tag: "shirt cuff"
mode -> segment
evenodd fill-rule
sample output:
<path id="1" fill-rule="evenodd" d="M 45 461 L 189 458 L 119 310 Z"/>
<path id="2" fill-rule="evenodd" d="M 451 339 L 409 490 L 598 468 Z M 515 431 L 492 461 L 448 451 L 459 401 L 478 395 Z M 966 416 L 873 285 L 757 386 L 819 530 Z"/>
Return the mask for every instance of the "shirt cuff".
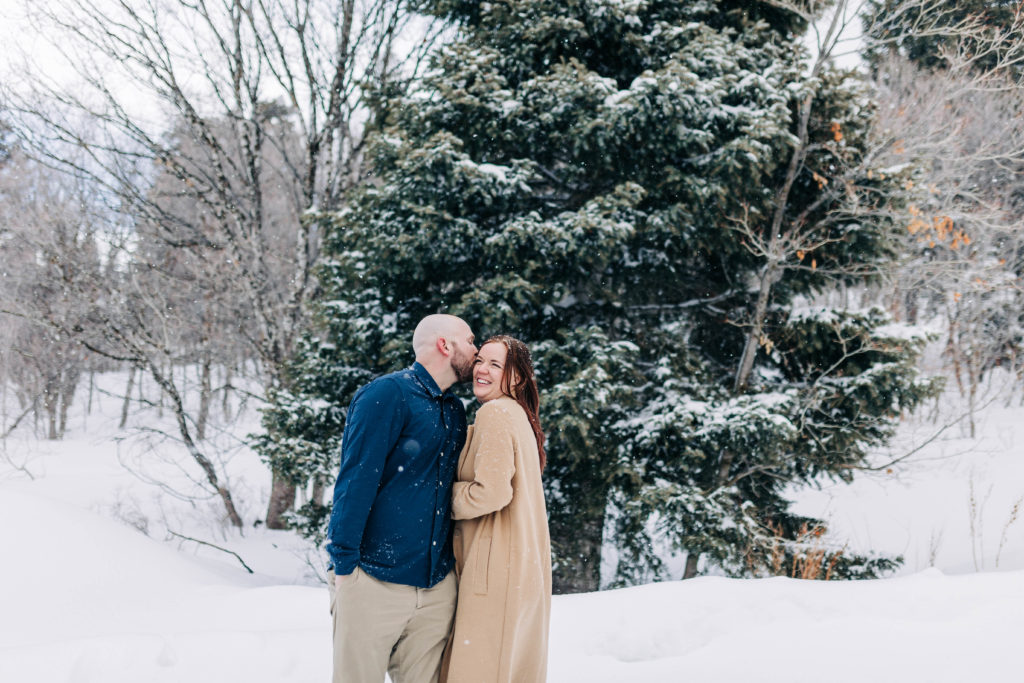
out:
<path id="1" fill-rule="evenodd" d="M 332 570 L 337 575 L 346 575 L 351 573 L 358 566 L 359 560 L 358 556 L 350 553 L 336 554 L 328 550 L 330 562 L 328 568 Z"/>

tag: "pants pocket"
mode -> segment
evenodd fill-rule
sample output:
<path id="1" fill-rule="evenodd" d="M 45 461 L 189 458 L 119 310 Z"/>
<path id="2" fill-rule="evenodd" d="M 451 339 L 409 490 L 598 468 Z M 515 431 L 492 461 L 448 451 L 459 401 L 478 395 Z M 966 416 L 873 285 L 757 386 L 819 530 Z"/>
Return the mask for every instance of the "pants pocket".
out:
<path id="1" fill-rule="evenodd" d="M 327 585 L 329 596 L 329 612 L 333 615 L 336 603 L 336 590 L 335 575 L 333 570 L 327 570 Z"/>
<path id="2" fill-rule="evenodd" d="M 349 575 L 345 575 L 342 581 L 341 591 L 339 591 L 336 581 L 336 576 L 332 570 L 329 570 L 327 575 L 328 581 L 328 588 L 330 596 L 330 610 L 332 615 L 339 597 L 338 592 L 348 593 L 353 584 L 359 581 L 362 570 L 357 566 Z"/>

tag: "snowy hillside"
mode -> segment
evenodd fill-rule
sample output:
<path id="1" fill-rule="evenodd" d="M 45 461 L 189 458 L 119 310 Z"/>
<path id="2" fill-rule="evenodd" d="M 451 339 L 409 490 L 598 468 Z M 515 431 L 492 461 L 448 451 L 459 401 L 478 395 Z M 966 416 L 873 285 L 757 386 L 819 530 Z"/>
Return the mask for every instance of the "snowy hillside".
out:
<path id="1" fill-rule="evenodd" d="M 26 432 L 7 438 L 0 465 L 0 681 L 18 683 L 309 682 L 329 680 L 330 630 L 326 592 L 316 581 L 317 566 L 290 534 L 249 527 L 241 538 L 209 522 L 215 501 L 186 500 L 188 467 L 171 446 L 133 437 L 115 442 L 119 403 L 113 395 L 99 395 L 92 415 L 76 414 L 65 442 L 37 441 Z M 949 459 L 930 459 L 805 497 L 803 507 L 824 507 L 855 544 L 908 554 L 905 575 L 883 581 L 850 583 L 803 582 L 789 579 L 735 580 L 713 577 L 554 599 L 549 682 L 645 681 L 1018 681 L 1020 671 L 1013 654 L 1024 640 L 1024 525 L 1010 526 L 997 572 L 973 572 L 967 477 L 973 474 L 978 505 L 992 487 L 973 538 L 984 542 L 984 569 L 991 570 L 1012 497 L 1024 492 L 1022 458 L 1013 451 L 1013 436 L 1024 431 L 1024 408 L 991 406 L 979 423 L 980 447 L 964 458 L 964 439 L 936 440 Z M 246 450 L 237 450 L 225 465 L 248 521 L 256 518 L 266 494 L 262 468 Z M 921 570 L 931 534 L 941 532 L 936 569 Z M 157 470 L 179 482 L 167 490 L 145 480 Z M 234 551 L 256 573 L 250 574 L 236 556 L 180 537 L 187 536 Z M 133 418 L 159 424 L 155 413 Z M 102 378 L 113 387 L 121 378 Z"/>

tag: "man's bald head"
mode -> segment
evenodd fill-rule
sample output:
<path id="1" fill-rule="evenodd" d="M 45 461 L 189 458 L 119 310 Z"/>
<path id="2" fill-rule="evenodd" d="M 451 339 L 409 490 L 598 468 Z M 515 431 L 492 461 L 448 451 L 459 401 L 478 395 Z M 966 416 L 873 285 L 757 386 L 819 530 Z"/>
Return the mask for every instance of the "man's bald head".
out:
<path id="1" fill-rule="evenodd" d="M 414 331 L 412 342 L 414 351 L 418 361 L 424 354 L 433 350 L 439 338 L 447 339 L 463 339 L 468 336 L 472 338 L 472 333 L 468 324 L 460 318 L 446 314 L 433 314 L 427 316 L 420 321 Z"/>
<path id="2" fill-rule="evenodd" d="M 416 353 L 416 361 L 428 371 L 442 391 L 459 382 L 468 382 L 473 376 L 473 361 L 476 357 L 476 346 L 473 339 L 473 332 L 463 318 L 441 313 L 435 313 L 424 317 L 413 333 L 413 349 Z"/>
<path id="3" fill-rule="evenodd" d="M 433 314 L 422 319 L 415 329 L 413 336 L 413 346 L 417 361 L 428 371 L 443 391 L 456 382 L 465 382 L 471 380 L 473 364 L 477 351 L 472 330 L 466 322 L 455 316 L 444 314 Z"/>

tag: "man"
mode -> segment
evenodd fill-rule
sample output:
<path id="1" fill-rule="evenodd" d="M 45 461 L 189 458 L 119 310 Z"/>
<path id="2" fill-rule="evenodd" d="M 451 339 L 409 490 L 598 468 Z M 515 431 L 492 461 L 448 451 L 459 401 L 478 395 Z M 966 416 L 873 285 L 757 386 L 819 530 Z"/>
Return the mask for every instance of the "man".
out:
<path id="1" fill-rule="evenodd" d="M 334 683 L 382 683 L 386 670 L 394 683 L 426 683 L 438 680 L 441 657 L 453 623 L 456 597 L 452 550 L 451 491 L 458 459 L 466 437 L 466 415 L 461 401 L 448 390 L 454 383 L 470 381 L 477 348 L 469 325 L 455 316 L 437 314 L 425 317 L 414 330 L 413 345 L 416 361 L 411 368 L 380 377 L 358 390 L 349 407 L 341 450 L 341 464 L 328 531 L 329 583 L 332 592 Z"/>

